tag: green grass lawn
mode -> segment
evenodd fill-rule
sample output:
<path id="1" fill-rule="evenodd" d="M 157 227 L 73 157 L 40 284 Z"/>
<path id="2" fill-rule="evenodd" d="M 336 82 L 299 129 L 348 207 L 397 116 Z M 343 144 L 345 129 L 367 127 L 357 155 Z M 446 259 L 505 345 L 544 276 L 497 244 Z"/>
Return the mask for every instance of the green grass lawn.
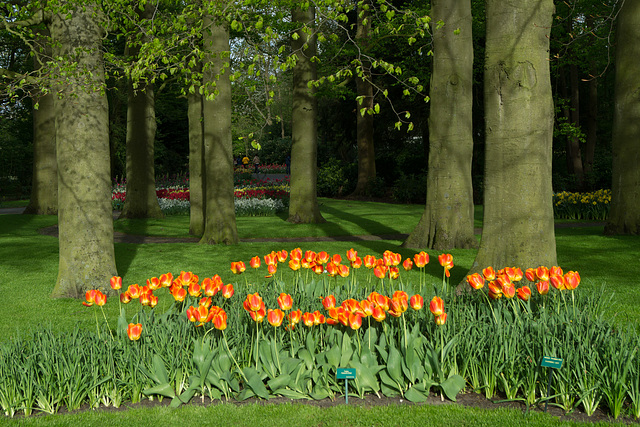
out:
<path id="1" fill-rule="evenodd" d="M 20 421 L 26 424 L 56 425 L 119 424 L 147 425 L 152 423 L 170 425 L 199 422 L 205 417 L 214 425 L 284 424 L 299 425 L 459 425 L 518 425 L 526 422 L 535 425 L 559 425 L 555 419 L 544 414 L 525 416 L 519 411 L 482 411 L 449 405 L 434 407 L 423 406 L 378 408 L 343 407 L 322 409 L 304 406 L 253 406 L 217 405 L 210 408 L 188 407 L 175 411 L 141 408 L 121 413 L 99 411 L 73 415 L 39 417 Z M 2 306 L 2 321 L 0 325 L 0 342 L 49 325 L 61 332 L 78 325 L 95 328 L 94 311 L 82 306 L 78 300 L 48 298 L 57 277 L 58 243 L 57 238 L 38 234 L 38 229 L 56 224 L 56 216 L 0 215 L 0 299 Z M 203 277 L 220 274 L 226 283 L 245 279 L 232 274 L 229 267 L 231 261 L 248 261 L 251 257 L 277 250 L 294 248 L 343 254 L 352 247 L 361 255 L 370 254 L 378 256 L 388 249 L 408 257 L 416 252 L 401 248 L 402 240 L 360 240 L 351 242 L 301 242 L 295 243 L 253 242 L 230 246 L 208 246 L 191 243 L 165 244 L 115 244 L 117 269 L 125 285 L 144 282 L 149 278 L 169 271 L 175 274 L 187 269 Z M 609 314 L 622 324 L 637 324 L 640 320 L 637 270 L 640 263 L 640 238 L 628 236 L 604 237 L 602 227 L 556 228 L 558 263 L 566 270 L 577 270 L 583 276 L 579 291 L 604 293 L 603 297 L 612 297 Z M 401 205 L 321 199 L 321 211 L 328 223 L 316 225 L 291 225 L 282 217 L 237 218 L 240 238 L 263 237 L 312 237 L 345 235 L 409 233 L 417 223 L 424 208 L 420 205 Z M 188 217 L 177 216 L 158 221 L 116 221 L 116 229 L 132 233 L 168 236 L 187 236 Z M 475 250 L 452 250 L 455 266 L 452 271 L 451 284 L 463 280 L 475 257 Z M 441 280 L 442 270 L 437 261 L 438 252 L 428 251 L 432 259 L 426 270 L 434 284 Z M 113 327 L 118 309 L 118 304 L 106 304 L 106 314 Z M 263 275 L 248 269 L 245 277 L 251 282 L 264 280 Z M 403 273 L 404 280 L 416 280 L 417 272 Z M 158 293 L 161 305 L 169 303 L 163 290 Z M 481 225 L 481 208 L 476 208 L 476 227 Z M 129 316 L 139 308 L 131 306 Z M 0 417 L 0 423 L 9 422 Z"/>

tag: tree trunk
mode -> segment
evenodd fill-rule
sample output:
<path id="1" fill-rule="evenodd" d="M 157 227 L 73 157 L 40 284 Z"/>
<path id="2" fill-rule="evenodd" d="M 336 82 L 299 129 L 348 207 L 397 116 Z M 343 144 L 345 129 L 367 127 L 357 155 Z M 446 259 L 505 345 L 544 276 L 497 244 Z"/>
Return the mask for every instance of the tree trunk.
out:
<path id="1" fill-rule="evenodd" d="M 368 50 L 368 40 L 371 32 L 370 1 L 364 1 L 358 10 L 356 41 L 365 55 L 359 55 L 362 66 L 362 74 L 356 78 L 357 95 L 359 99 L 356 106 L 358 168 L 358 179 L 353 195 L 359 195 L 366 194 L 372 182 L 376 176 L 376 171 L 374 141 L 374 119 L 373 112 L 374 102 L 371 69 L 371 62 L 366 55 Z"/>
<path id="2" fill-rule="evenodd" d="M 472 21 L 470 0 L 432 0 L 433 70 L 430 89 L 429 146 L 426 207 L 420 221 L 402 246 L 413 248 L 429 248 L 443 251 L 455 248 L 468 248 L 477 247 L 473 224 L 474 216 L 471 171 L 473 150 L 472 127 L 472 90 L 473 52 L 471 28 Z M 441 19 L 446 25 L 438 30 L 435 23 Z M 459 35 L 454 34 L 454 29 L 460 29 Z"/>
<path id="3" fill-rule="evenodd" d="M 67 77 L 55 86 L 56 137 L 58 166 L 59 270 L 57 282 L 51 297 L 83 297 L 88 289 L 99 289 L 103 292 L 112 293 L 108 280 L 116 273 L 114 251 L 109 152 L 107 99 L 104 93 L 105 85 L 104 66 L 101 53 L 103 32 L 99 24 L 101 11 L 94 2 L 53 16 L 50 30 L 54 45 L 54 58 L 65 58 L 58 65 L 57 76 L 67 72 Z M 70 65 L 74 65 L 73 71 L 69 71 Z"/>
<path id="4" fill-rule="evenodd" d="M 316 40 L 303 31 L 297 31 L 298 38 L 291 41 L 292 49 L 298 59 L 293 70 L 292 146 L 291 154 L 290 197 L 289 216 L 287 221 L 295 223 L 316 223 L 325 222 L 320 212 L 317 200 L 317 102 L 314 94 L 315 90 L 307 84 L 316 79 L 316 65 L 311 60 L 316 54 Z M 292 12 L 292 21 L 312 27 L 315 19 L 315 9 L 311 6 L 305 10 L 296 8 Z"/>
<path id="5" fill-rule="evenodd" d="M 211 17 L 205 17 L 203 35 L 204 49 L 205 53 L 203 83 L 208 94 L 203 103 L 203 113 L 205 181 L 205 227 L 201 243 L 212 244 L 237 244 L 238 240 L 234 204 L 233 162 L 231 125 L 231 100 L 229 31 L 225 25 L 212 22 Z"/>
<path id="6" fill-rule="evenodd" d="M 483 231 L 479 251 L 472 267 L 473 272 L 491 265 L 495 270 L 509 266 L 521 267 L 523 271 L 530 267 L 556 265 L 556 250 L 552 201 L 551 167 L 552 163 L 553 107 L 548 56 L 549 46 L 549 35 L 554 7 L 553 0 L 542 0 L 523 2 L 504 2 L 500 0 L 487 0 L 486 5 L 487 27 L 485 66 L 485 79 L 486 149 Z"/>
<path id="7" fill-rule="evenodd" d="M 637 42 L 640 38 L 640 1 L 626 1 L 621 8 L 618 18 L 616 54 L 615 91 L 613 134 L 612 196 L 610 216 L 604 234 L 640 234 L 640 169 L 638 165 L 640 161 L 640 64 L 638 60 L 640 53 L 640 46 Z"/>
<path id="8" fill-rule="evenodd" d="M 52 94 L 41 94 L 33 99 L 33 104 L 38 103 L 38 109 L 34 108 L 32 112 L 33 116 L 33 170 L 31 194 L 29 203 L 23 214 L 50 215 L 57 215 L 58 208 L 57 171 L 55 125 L 55 114 Z M 51 56 L 51 48 L 45 37 L 39 37 L 38 42 L 39 50 L 36 55 L 42 54 L 47 58 Z M 34 70 L 42 67 L 37 55 L 34 59 Z"/>
<path id="9" fill-rule="evenodd" d="M 164 217 L 157 198 L 155 181 L 154 150 L 156 126 L 154 84 L 141 81 L 136 89 L 134 82 L 128 81 L 128 88 L 127 133 L 126 142 L 126 199 L 120 218 L 160 218 Z M 138 17 L 142 20 L 151 19 L 157 8 L 151 3 L 147 3 L 142 10 L 138 9 Z M 135 60 L 139 52 L 139 42 L 131 39 L 125 51 L 125 55 Z"/>
<path id="10" fill-rule="evenodd" d="M 188 95 L 189 144 L 189 179 L 190 213 L 190 223 L 189 234 L 200 236 L 204 233 L 204 214 L 205 210 L 204 205 L 204 175 L 205 169 L 204 160 L 203 131 L 203 100 L 202 95 L 196 93 Z"/>
<path id="11" fill-rule="evenodd" d="M 577 187 L 580 191 L 584 189 L 584 174 L 582 156 L 582 152 L 580 144 L 580 140 L 578 136 L 573 135 L 568 137 L 567 142 L 567 160 L 570 166 L 569 172 L 574 175 Z M 569 123 L 573 125 L 576 129 L 580 129 L 580 92 L 579 87 L 580 83 L 578 66 L 574 63 L 569 65 L 571 100 L 571 107 L 569 113 Z"/>

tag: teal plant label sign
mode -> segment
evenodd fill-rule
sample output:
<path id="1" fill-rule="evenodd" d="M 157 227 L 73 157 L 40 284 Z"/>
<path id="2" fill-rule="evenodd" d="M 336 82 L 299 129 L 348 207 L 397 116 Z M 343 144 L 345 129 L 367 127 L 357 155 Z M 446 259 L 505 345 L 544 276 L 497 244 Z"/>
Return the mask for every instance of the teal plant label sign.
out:
<path id="1" fill-rule="evenodd" d="M 552 357 L 543 357 L 541 364 L 542 367 L 545 367 L 557 369 L 561 368 L 563 363 L 563 359 Z"/>
<path id="2" fill-rule="evenodd" d="M 339 379 L 355 379 L 356 377 L 356 369 L 354 368 L 339 368 L 337 369 L 336 378 Z"/>

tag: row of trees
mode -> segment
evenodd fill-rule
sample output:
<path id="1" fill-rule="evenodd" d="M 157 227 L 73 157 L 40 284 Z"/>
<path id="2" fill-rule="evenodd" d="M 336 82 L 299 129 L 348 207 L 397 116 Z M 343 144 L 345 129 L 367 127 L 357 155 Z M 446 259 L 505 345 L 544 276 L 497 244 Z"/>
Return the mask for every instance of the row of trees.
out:
<path id="1" fill-rule="evenodd" d="M 402 75 L 398 66 L 376 56 L 375 44 L 386 37 L 402 37 L 419 54 L 429 33 L 433 34 L 427 204 L 422 218 L 404 246 L 445 250 L 457 247 L 474 247 L 471 171 L 473 147 L 472 87 L 473 71 L 472 6 L 471 0 L 431 0 L 430 19 L 414 9 L 401 9 L 388 2 L 281 4 L 252 3 L 248 8 L 232 3 L 205 1 L 193 4 L 178 2 L 99 2 L 72 0 L 12 2 L 5 7 L 4 31 L 19 36 L 36 60 L 31 74 L 2 70 L 6 94 L 29 94 L 39 106 L 34 111 L 34 184 L 29 213 L 51 213 L 57 209 L 60 229 L 60 268 L 53 297 L 81 296 L 87 288 L 104 288 L 115 271 L 110 198 L 109 134 L 105 63 L 111 67 L 112 78 L 125 77 L 128 96 L 127 137 L 127 201 L 122 215 L 128 217 L 160 216 L 154 184 L 155 86 L 174 80 L 182 85 L 189 104 L 189 162 L 192 209 L 190 231 L 207 243 L 238 243 L 233 204 L 233 144 L 231 134 L 232 84 L 241 78 L 263 79 L 266 89 L 278 79 L 275 70 L 292 73 L 292 125 L 290 222 L 323 222 L 316 199 L 317 151 L 317 98 L 314 93 L 319 83 L 357 80 L 358 193 L 376 176 L 372 117 L 381 109 L 375 100 L 384 100 L 396 111 L 389 89 L 379 84 L 385 74 L 403 88 L 406 95 L 424 97 L 425 90 L 417 77 Z M 551 181 L 551 158 L 554 113 L 549 62 L 549 43 L 554 11 L 553 0 L 532 0 L 516 5 L 487 0 L 484 67 L 485 172 L 484 229 L 474 268 L 556 264 Z M 614 135 L 615 152 L 612 219 L 606 231 L 638 233 L 638 170 L 625 164 L 638 156 L 638 131 L 624 115 L 637 115 L 637 64 L 623 60 L 637 30 L 639 3 L 628 0 L 613 9 L 619 12 L 616 76 L 618 99 Z M 317 78 L 318 49 L 327 51 L 339 40 L 347 40 L 352 48 L 349 63 L 328 75 Z M 232 64 L 232 41 L 240 40 L 254 54 L 253 63 Z M 275 90 L 263 94 L 262 115 L 270 120 Z M 125 46 L 125 55 L 103 54 L 106 43 Z M 412 128 L 408 113 L 396 115 L 398 127 Z M 277 46 L 279 55 L 268 57 Z"/>

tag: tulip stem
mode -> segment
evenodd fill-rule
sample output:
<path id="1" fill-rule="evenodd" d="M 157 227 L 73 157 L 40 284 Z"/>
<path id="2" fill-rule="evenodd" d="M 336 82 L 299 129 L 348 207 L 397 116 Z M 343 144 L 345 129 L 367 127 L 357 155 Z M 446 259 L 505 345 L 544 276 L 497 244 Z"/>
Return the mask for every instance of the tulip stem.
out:
<path id="1" fill-rule="evenodd" d="M 234 362 L 238 370 L 246 383 L 248 383 L 248 381 L 246 377 L 240 367 L 236 359 L 231 352 L 229 348 L 224 330 L 222 330 L 223 340 L 228 353 Z"/>

